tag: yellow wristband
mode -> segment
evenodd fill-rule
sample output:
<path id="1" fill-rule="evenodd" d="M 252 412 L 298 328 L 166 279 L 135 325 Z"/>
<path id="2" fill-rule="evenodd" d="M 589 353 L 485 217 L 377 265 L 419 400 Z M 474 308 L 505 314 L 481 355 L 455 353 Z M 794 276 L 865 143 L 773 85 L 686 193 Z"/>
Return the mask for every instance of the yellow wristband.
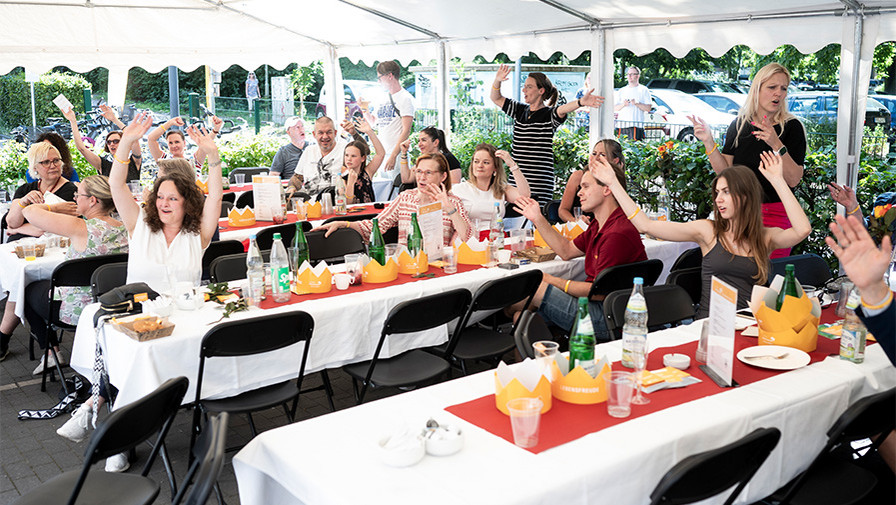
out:
<path id="1" fill-rule="evenodd" d="M 351 227 L 351 223 L 349 222 L 345 222 L 345 228 L 349 228 Z"/>
<path id="2" fill-rule="evenodd" d="M 885 298 L 881 304 L 875 305 L 871 305 L 867 304 L 863 297 L 861 303 L 864 308 L 870 310 L 878 310 L 883 308 L 889 305 L 892 301 L 894 296 L 892 291 L 889 291 L 888 295 Z"/>
<path id="3" fill-rule="evenodd" d="M 640 208 L 637 208 L 635 212 L 633 212 L 630 216 L 626 216 L 628 220 L 632 220 L 641 210 Z"/>
<path id="4" fill-rule="evenodd" d="M 127 165 L 130 162 L 128 161 L 123 161 L 119 159 L 113 154 L 113 158 L 116 162 Z"/>
<path id="5" fill-rule="evenodd" d="M 23 205 L 21 199 L 18 203 L 18 206 L 19 204 L 20 208 L 24 208 L 28 206 L 27 205 Z"/>
<path id="6" fill-rule="evenodd" d="M 860 208 L 860 204 L 856 204 L 858 205 L 852 210 L 847 212 L 847 215 L 852 214 L 859 210 Z"/>
<path id="7" fill-rule="evenodd" d="M 708 157 L 716 151 L 718 147 L 718 145 L 719 144 L 715 143 L 713 149 L 707 152 L 707 155 Z"/>
<path id="8" fill-rule="evenodd" d="M 492 88 L 496 90 L 500 90 L 500 85 L 498 86 L 496 86 L 493 84 Z"/>
<path id="9" fill-rule="evenodd" d="M 568 294 L 568 288 L 571 282 L 571 280 L 567 280 L 564 288 L 564 292 Z"/>

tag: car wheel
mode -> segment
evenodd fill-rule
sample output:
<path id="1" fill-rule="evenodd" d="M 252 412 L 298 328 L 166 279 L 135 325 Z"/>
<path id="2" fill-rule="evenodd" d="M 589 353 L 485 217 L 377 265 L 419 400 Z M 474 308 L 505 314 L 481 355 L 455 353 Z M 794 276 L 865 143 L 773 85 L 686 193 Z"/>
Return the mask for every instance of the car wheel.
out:
<path id="1" fill-rule="evenodd" d="M 692 127 L 688 127 L 681 130 L 678 135 L 677 139 L 682 142 L 697 142 L 698 140 L 694 134 L 694 131 Z"/>

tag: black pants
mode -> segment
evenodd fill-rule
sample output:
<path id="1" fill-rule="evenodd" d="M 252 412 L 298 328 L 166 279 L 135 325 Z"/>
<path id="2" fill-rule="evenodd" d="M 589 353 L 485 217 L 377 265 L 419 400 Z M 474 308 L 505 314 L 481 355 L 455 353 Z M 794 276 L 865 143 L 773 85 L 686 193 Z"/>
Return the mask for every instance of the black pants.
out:
<path id="1" fill-rule="evenodd" d="M 30 283 L 25 289 L 24 310 L 25 318 L 30 328 L 30 332 L 35 337 L 39 344 L 41 349 L 45 349 L 49 340 L 51 345 L 58 345 L 57 337 L 55 331 L 50 330 L 48 322 L 46 318 L 49 310 L 49 293 L 51 282 L 50 280 L 43 280 Z"/>

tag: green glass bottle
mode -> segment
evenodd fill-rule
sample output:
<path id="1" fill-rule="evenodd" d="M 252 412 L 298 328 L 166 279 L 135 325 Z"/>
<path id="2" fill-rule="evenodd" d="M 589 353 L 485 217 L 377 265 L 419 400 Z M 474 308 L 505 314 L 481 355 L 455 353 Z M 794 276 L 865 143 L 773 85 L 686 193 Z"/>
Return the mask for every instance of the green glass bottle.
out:
<path id="1" fill-rule="evenodd" d="M 576 321 L 570 334 L 569 347 L 569 367 L 570 371 L 577 366 L 584 368 L 592 377 L 595 376 L 595 365 L 596 367 L 594 347 L 596 343 L 593 326 L 588 308 L 588 297 L 578 297 L 578 304 Z"/>
<path id="2" fill-rule="evenodd" d="M 377 218 L 372 218 L 372 228 L 368 248 L 368 254 L 371 259 L 376 261 L 381 265 L 385 265 L 386 261 L 385 254 L 385 243 L 379 227 Z"/>
<path id="3" fill-rule="evenodd" d="M 294 271 L 297 275 L 304 261 L 309 261 L 310 257 L 308 244 L 303 231 L 302 221 L 297 221 L 295 235 L 293 240 L 291 249 Z"/>
<path id="4" fill-rule="evenodd" d="M 785 296 L 799 297 L 795 276 L 795 268 L 793 264 L 787 264 L 785 267 L 785 278 L 776 301 L 776 310 L 780 311 L 785 299 Z"/>
<path id="5" fill-rule="evenodd" d="M 412 257 L 416 257 L 419 252 L 423 249 L 423 237 L 417 219 L 417 215 L 415 212 L 411 214 L 411 231 L 407 238 L 407 246 L 409 253 Z"/>

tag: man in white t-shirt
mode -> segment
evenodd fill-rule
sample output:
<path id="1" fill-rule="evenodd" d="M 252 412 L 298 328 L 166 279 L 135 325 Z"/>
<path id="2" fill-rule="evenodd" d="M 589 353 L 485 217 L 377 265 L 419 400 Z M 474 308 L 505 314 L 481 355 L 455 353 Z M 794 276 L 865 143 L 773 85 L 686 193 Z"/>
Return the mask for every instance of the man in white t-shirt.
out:
<path id="1" fill-rule="evenodd" d="M 640 70 L 637 66 L 629 66 L 626 71 L 628 85 L 621 88 L 615 93 L 615 105 L 614 110 L 617 114 L 616 119 L 617 124 L 621 125 L 617 130 L 617 136 L 625 135 L 634 140 L 642 140 L 644 136 L 643 124 L 646 119 L 646 115 L 652 108 L 652 100 L 648 87 L 639 84 Z"/>
<path id="2" fill-rule="evenodd" d="M 317 143 L 306 147 L 301 156 L 296 166 L 294 175 L 290 181 L 290 186 L 298 188 L 314 197 L 334 184 L 334 178 L 340 176 L 344 152 L 347 142 L 339 136 L 332 119 L 323 115 L 314 122 L 313 136 Z"/>
<path id="3" fill-rule="evenodd" d="M 400 67 L 395 61 L 383 61 L 377 65 L 378 80 L 388 93 L 386 97 L 373 111 L 374 117 L 367 118 L 370 123 L 375 125 L 377 135 L 381 141 L 386 152 L 386 158 L 382 169 L 390 178 L 399 168 L 397 162 L 400 149 L 400 144 L 408 138 L 412 128 L 415 111 L 412 95 L 406 90 L 402 88 L 399 81 Z"/>

